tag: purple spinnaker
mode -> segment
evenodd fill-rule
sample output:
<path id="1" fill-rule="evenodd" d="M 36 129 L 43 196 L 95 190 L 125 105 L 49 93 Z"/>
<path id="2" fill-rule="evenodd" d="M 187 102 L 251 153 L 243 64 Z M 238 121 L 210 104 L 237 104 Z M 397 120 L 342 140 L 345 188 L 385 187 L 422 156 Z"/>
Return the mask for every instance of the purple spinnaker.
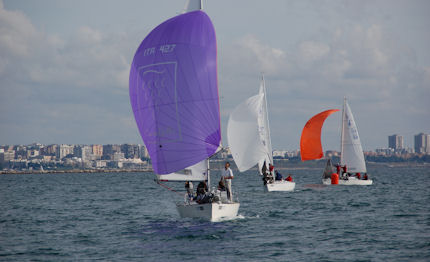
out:
<path id="1" fill-rule="evenodd" d="M 221 142 L 219 103 L 217 76 L 217 55 L 215 31 L 210 19 L 203 11 L 193 11 L 172 18 L 157 26 L 142 42 L 136 52 L 131 66 L 129 84 L 129 91 L 131 103 L 137 125 L 143 140 L 148 150 L 155 173 L 160 174 L 166 174 L 186 168 L 199 162 L 209 157 L 215 153 Z"/>

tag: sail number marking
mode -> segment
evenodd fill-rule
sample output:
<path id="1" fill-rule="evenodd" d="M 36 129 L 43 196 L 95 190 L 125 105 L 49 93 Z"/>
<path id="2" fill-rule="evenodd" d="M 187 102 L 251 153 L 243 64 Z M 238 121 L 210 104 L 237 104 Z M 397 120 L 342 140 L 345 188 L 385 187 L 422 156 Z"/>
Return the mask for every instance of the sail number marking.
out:
<path id="1" fill-rule="evenodd" d="M 162 45 L 157 49 L 163 54 L 165 54 L 173 52 L 176 46 L 176 44 L 165 44 L 167 45 Z M 157 50 L 156 47 L 149 47 L 151 48 L 147 48 L 143 51 L 143 55 L 146 56 L 157 54 L 156 53 Z"/>

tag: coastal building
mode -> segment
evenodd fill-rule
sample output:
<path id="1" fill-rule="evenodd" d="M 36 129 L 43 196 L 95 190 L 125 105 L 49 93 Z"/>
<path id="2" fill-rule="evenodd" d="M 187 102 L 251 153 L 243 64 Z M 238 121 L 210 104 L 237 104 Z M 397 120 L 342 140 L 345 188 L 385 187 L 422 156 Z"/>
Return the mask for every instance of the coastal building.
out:
<path id="1" fill-rule="evenodd" d="M 27 159 L 29 159 L 39 156 L 39 150 L 35 149 L 30 149 L 32 150 L 27 150 Z"/>
<path id="2" fill-rule="evenodd" d="M 121 147 L 121 152 L 124 153 L 124 157 L 127 159 L 140 158 L 139 150 L 139 146 L 138 145 L 130 144 L 122 144 Z"/>
<path id="3" fill-rule="evenodd" d="M 142 158 L 149 158 L 149 154 L 147 148 L 143 145 L 138 145 L 139 147 L 139 157 Z"/>
<path id="4" fill-rule="evenodd" d="M 403 149 L 404 147 L 404 141 L 403 136 L 395 134 L 394 135 L 388 136 L 388 148 L 390 148 L 396 150 Z"/>
<path id="5" fill-rule="evenodd" d="M 15 151 L 11 150 L 13 151 L 4 151 L 0 153 L 0 163 L 6 163 L 10 161 L 15 159 Z"/>
<path id="6" fill-rule="evenodd" d="M 394 154 L 394 149 L 390 148 L 378 148 L 374 151 L 378 154 L 376 155 L 381 155 L 383 156 L 388 155 L 386 156 Z"/>
<path id="7" fill-rule="evenodd" d="M 44 154 L 47 155 L 56 156 L 57 154 L 57 149 L 58 145 L 54 144 L 53 144 L 46 146 L 44 149 Z"/>
<path id="8" fill-rule="evenodd" d="M 103 145 L 103 159 L 113 160 L 113 155 L 118 152 L 121 152 L 121 146 L 119 145 L 109 144 L 107 145 Z"/>
<path id="9" fill-rule="evenodd" d="M 430 135 L 428 134 L 421 133 L 414 136 L 414 145 L 415 153 L 430 153 Z"/>
<path id="10" fill-rule="evenodd" d="M 287 151 L 281 150 L 283 151 L 279 150 L 274 150 L 272 153 L 273 157 L 279 157 L 284 158 L 286 155 Z"/>
<path id="11" fill-rule="evenodd" d="M 103 145 L 92 145 L 92 153 L 97 159 L 101 159 L 101 158 L 103 154 Z"/>
<path id="12" fill-rule="evenodd" d="M 58 146 L 57 155 L 57 159 L 60 160 L 68 155 L 73 154 L 74 152 L 74 147 L 75 146 L 71 145 L 62 144 Z"/>
<path id="13" fill-rule="evenodd" d="M 113 155 L 113 156 L 112 160 L 116 161 L 120 161 L 125 159 L 124 154 L 125 153 L 119 152 L 115 152 Z"/>

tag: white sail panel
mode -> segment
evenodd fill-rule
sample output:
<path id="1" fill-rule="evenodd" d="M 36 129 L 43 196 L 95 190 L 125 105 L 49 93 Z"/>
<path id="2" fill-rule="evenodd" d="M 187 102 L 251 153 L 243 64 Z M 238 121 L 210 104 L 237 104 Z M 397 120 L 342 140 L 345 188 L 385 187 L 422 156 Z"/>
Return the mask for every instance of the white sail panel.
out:
<path id="1" fill-rule="evenodd" d="M 354 173 L 357 172 L 366 172 L 366 167 L 362 148 L 359 136 L 357 127 L 354 120 L 351 110 L 348 104 L 345 99 L 344 101 L 342 123 L 341 160 L 341 165 L 346 165 L 348 172 Z"/>
<path id="2" fill-rule="evenodd" d="M 206 159 L 202 161 L 179 172 L 172 173 L 163 175 L 158 175 L 157 173 L 157 179 L 161 181 L 171 181 L 169 182 L 178 181 L 206 181 L 208 178 L 208 159 Z"/>
<path id="3" fill-rule="evenodd" d="M 238 105 L 230 115 L 227 130 L 227 136 L 231 152 L 235 162 L 241 173 L 249 169 L 258 163 L 267 156 L 266 148 L 261 141 L 258 120 L 259 112 L 261 108 L 264 97 L 263 93 L 250 97 L 250 98 Z"/>
<path id="4" fill-rule="evenodd" d="M 203 8 L 202 0 L 188 0 L 186 3 L 184 10 L 184 12 L 190 12 L 198 10 L 202 10 Z"/>
<path id="5" fill-rule="evenodd" d="M 266 156 L 262 159 L 259 160 L 258 164 L 260 174 L 265 161 L 268 167 L 269 162 L 273 164 L 272 144 L 271 146 L 270 128 L 268 116 L 267 103 L 267 98 L 265 84 L 264 75 L 261 80 L 259 94 L 264 96 L 261 107 L 259 108 L 258 115 L 258 123 L 259 127 L 260 139 L 265 148 L 266 152 Z"/>

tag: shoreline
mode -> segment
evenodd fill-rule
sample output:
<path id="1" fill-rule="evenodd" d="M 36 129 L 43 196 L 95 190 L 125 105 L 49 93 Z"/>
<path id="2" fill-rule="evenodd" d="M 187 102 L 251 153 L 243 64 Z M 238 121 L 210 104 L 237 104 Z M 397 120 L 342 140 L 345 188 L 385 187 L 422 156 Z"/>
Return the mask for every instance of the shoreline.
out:
<path id="1" fill-rule="evenodd" d="M 129 173 L 148 172 L 152 172 L 153 170 L 149 168 L 147 169 L 76 169 L 54 170 L 6 170 L 0 171 L 0 175 L 11 174 L 60 174 L 65 173 L 63 174 L 70 173 Z"/>
<path id="2" fill-rule="evenodd" d="M 146 168 L 142 169 L 70 169 L 48 170 L 0 170 L 0 175 L 13 174 L 57 174 L 80 173 L 130 173 L 149 172 L 153 172 L 153 168 Z M 390 168 L 396 168 L 419 167 L 430 167 L 430 163 L 401 162 L 368 162 L 368 166 L 382 166 Z M 283 165 L 278 162 L 276 169 L 281 170 L 292 170 L 315 169 L 324 169 L 325 164 L 320 166 L 319 164 L 315 163 L 304 164 L 300 162 L 298 163 L 293 163 L 289 162 L 288 165 Z M 220 170 L 223 168 L 216 164 L 215 164 L 212 170 Z M 249 170 L 257 170 L 257 168 L 255 167 Z M 238 172 L 236 167 L 232 168 Z"/>

